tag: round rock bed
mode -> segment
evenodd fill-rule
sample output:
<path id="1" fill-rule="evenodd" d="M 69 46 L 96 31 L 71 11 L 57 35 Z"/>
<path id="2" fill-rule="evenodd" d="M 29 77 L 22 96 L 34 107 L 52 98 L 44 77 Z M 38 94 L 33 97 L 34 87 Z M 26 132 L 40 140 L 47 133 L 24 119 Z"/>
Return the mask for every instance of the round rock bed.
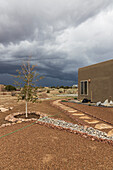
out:
<path id="1" fill-rule="evenodd" d="M 45 114 L 38 112 L 36 112 L 28 113 L 28 117 L 25 116 L 25 113 L 21 112 L 22 113 L 18 112 L 20 113 L 14 113 L 9 115 L 5 117 L 5 120 L 13 123 L 18 123 L 30 121 L 34 121 L 39 120 L 37 119 L 47 116 Z"/>

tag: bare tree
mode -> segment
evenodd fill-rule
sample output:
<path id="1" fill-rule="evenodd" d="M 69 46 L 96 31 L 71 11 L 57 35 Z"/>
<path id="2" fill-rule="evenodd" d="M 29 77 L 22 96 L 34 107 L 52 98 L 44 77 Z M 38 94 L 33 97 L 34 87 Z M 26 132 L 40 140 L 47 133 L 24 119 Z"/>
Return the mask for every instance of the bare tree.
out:
<path id="1" fill-rule="evenodd" d="M 21 89 L 21 92 L 18 97 L 18 100 L 24 99 L 26 103 L 26 108 L 25 106 L 26 113 L 26 117 L 28 117 L 28 102 L 36 102 L 37 98 L 37 87 L 35 85 L 36 82 L 40 80 L 38 79 L 42 79 L 44 77 L 40 77 L 39 74 L 40 73 L 38 73 L 34 70 L 36 66 L 37 65 L 32 65 L 30 64 L 31 58 L 30 56 L 29 59 L 21 65 L 21 70 L 17 70 L 15 71 L 19 74 L 17 76 L 13 76 L 19 79 L 19 81 L 15 81 L 15 83 L 14 84 Z"/>

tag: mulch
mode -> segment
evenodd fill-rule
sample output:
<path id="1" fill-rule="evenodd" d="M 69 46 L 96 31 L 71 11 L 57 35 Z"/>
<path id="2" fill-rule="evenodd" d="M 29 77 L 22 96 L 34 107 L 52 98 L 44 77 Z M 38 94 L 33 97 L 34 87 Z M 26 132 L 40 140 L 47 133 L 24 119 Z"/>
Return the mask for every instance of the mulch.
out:
<path id="1" fill-rule="evenodd" d="M 54 129 L 40 125 L 36 124 L 28 127 L 15 133 L 11 134 L 0 139 L 0 169 L 6 169 L 10 170 L 19 169 L 36 169 L 41 170 L 52 169 L 50 170 L 64 169 L 68 170 L 73 169 L 88 169 L 86 170 L 95 169 L 102 169 L 111 170 L 113 166 L 113 147 L 106 143 L 102 143 L 95 141 L 91 141 L 86 138 L 82 138 L 81 136 L 67 132 Z M 5 127 L 0 129 L 0 136 L 4 135 L 11 132 L 21 128 L 30 124 L 31 123 L 23 123 L 21 124 L 17 124 L 9 127 Z"/>
<path id="2" fill-rule="evenodd" d="M 40 117 L 41 116 L 34 113 L 36 112 L 32 113 L 28 113 L 27 118 L 25 112 L 24 114 L 20 114 L 13 117 L 17 118 L 21 118 L 28 119 L 34 118 L 39 119 Z"/>

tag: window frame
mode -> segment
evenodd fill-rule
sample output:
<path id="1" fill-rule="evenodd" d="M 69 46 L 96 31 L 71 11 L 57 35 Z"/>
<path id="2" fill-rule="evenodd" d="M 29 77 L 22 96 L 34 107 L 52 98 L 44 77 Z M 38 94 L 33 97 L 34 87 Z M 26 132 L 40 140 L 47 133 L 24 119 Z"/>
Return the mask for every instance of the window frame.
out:
<path id="1" fill-rule="evenodd" d="M 80 95 L 84 95 L 88 95 L 88 80 L 81 80 L 80 82 Z M 87 82 L 87 94 L 85 94 L 85 82 Z M 83 94 L 81 92 L 82 92 L 81 88 L 81 84 L 83 81 Z"/>

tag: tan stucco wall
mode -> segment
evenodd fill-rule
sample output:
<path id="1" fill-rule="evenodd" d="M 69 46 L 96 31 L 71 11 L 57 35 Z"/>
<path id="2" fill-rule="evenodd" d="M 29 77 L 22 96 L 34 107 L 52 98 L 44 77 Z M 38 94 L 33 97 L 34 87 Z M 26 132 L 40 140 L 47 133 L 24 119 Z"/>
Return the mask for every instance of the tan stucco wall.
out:
<path id="1" fill-rule="evenodd" d="M 107 99 L 112 99 L 113 101 L 113 60 L 109 60 L 109 61 L 104 62 L 89 66 L 81 68 L 78 71 L 78 98 L 81 99 L 85 98 L 85 97 L 91 100 L 91 97 L 93 102 L 104 101 Z M 90 83 L 88 83 L 88 95 L 80 95 L 80 81 L 85 80 L 89 80 L 87 79 L 91 79 Z"/>

